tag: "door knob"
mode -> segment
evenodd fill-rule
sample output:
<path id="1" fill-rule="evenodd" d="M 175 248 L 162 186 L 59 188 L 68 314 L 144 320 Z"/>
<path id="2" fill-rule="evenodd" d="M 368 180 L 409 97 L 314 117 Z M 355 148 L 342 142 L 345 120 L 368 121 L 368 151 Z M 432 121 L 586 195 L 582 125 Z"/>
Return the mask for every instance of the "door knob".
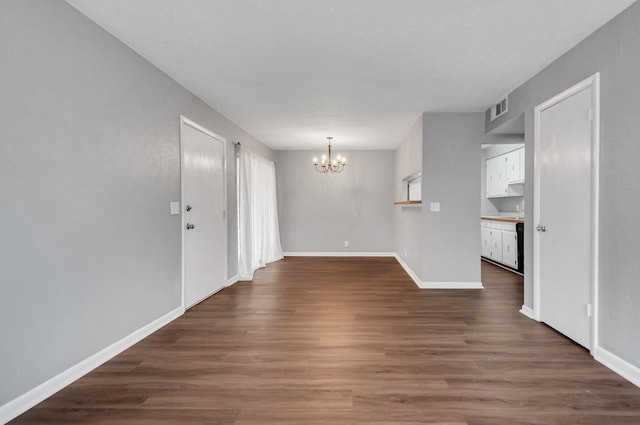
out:
<path id="1" fill-rule="evenodd" d="M 186 228 L 190 230 L 190 229 L 194 229 L 196 227 L 193 224 L 189 223 L 187 223 L 186 226 Z"/>
<path id="2" fill-rule="evenodd" d="M 189 205 L 186 206 L 186 211 L 188 212 L 192 210 L 192 207 Z"/>
<path id="3" fill-rule="evenodd" d="M 542 232 L 546 232 L 546 226 L 542 225 L 538 225 L 536 228 L 536 230 Z"/>

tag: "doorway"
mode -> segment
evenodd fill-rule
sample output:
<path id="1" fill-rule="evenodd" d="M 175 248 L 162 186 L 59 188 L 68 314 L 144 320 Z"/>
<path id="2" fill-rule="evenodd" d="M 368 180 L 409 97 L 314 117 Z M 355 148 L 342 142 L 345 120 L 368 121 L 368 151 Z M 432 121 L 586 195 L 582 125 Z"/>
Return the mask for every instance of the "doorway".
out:
<path id="1" fill-rule="evenodd" d="M 545 323 L 591 351 L 597 344 L 598 210 L 599 99 L 599 75 L 596 74 L 538 106 L 534 109 L 535 129 L 534 161 L 535 175 L 534 200 L 534 283 L 534 313 L 536 319 Z"/>
<path id="2" fill-rule="evenodd" d="M 226 184 L 225 139 L 185 117 L 181 117 L 180 137 L 181 143 L 182 221 L 183 281 L 183 307 L 189 308 L 226 286 L 227 266 Z"/>

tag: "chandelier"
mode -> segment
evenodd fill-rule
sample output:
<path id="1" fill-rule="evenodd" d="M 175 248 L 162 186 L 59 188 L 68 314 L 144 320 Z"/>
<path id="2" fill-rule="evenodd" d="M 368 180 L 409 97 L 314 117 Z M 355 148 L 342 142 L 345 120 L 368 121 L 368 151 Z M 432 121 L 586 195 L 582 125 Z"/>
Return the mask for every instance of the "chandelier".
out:
<path id="1" fill-rule="evenodd" d="M 329 143 L 328 146 L 328 155 L 322 155 L 321 161 L 319 162 L 317 157 L 313 157 L 313 163 L 317 171 L 323 173 L 338 173 L 342 171 L 346 165 L 346 158 L 339 155 L 334 159 L 332 159 L 331 150 L 331 141 L 334 137 L 327 137 Z"/>

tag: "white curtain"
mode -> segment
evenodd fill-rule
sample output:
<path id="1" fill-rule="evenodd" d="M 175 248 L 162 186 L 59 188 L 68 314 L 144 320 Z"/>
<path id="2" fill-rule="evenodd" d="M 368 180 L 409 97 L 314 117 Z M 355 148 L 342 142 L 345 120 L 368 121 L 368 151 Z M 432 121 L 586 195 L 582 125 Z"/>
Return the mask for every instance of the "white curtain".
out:
<path id="1" fill-rule="evenodd" d="M 259 268 L 264 267 L 269 263 L 283 258 L 283 254 L 280 241 L 277 207 L 277 200 L 275 170 L 275 164 L 247 149 L 240 148 L 238 205 L 239 213 L 239 252 L 238 271 L 240 280 L 252 280 L 254 271 Z"/>

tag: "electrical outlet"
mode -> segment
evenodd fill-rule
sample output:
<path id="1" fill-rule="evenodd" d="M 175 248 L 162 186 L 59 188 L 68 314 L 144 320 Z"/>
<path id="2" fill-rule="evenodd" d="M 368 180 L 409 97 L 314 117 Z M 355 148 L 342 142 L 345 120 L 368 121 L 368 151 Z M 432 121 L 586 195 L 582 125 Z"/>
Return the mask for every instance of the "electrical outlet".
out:
<path id="1" fill-rule="evenodd" d="M 431 202 L 430 205 L 430 211 L 433 212 L 440 212 L 440 203 L 438 202 Z"/>
<path id="2" fill-rule="evenodd" d="M 350 241 L 346 240 L 344 242 L 344 247 L 349 247 L 349 242 Z"/>
<path id="3" fill-rule="evenodd" d="M 408 256 L 408 252 L 406 249 L 404 252 L 404 257 L 406 258 Z"/>

